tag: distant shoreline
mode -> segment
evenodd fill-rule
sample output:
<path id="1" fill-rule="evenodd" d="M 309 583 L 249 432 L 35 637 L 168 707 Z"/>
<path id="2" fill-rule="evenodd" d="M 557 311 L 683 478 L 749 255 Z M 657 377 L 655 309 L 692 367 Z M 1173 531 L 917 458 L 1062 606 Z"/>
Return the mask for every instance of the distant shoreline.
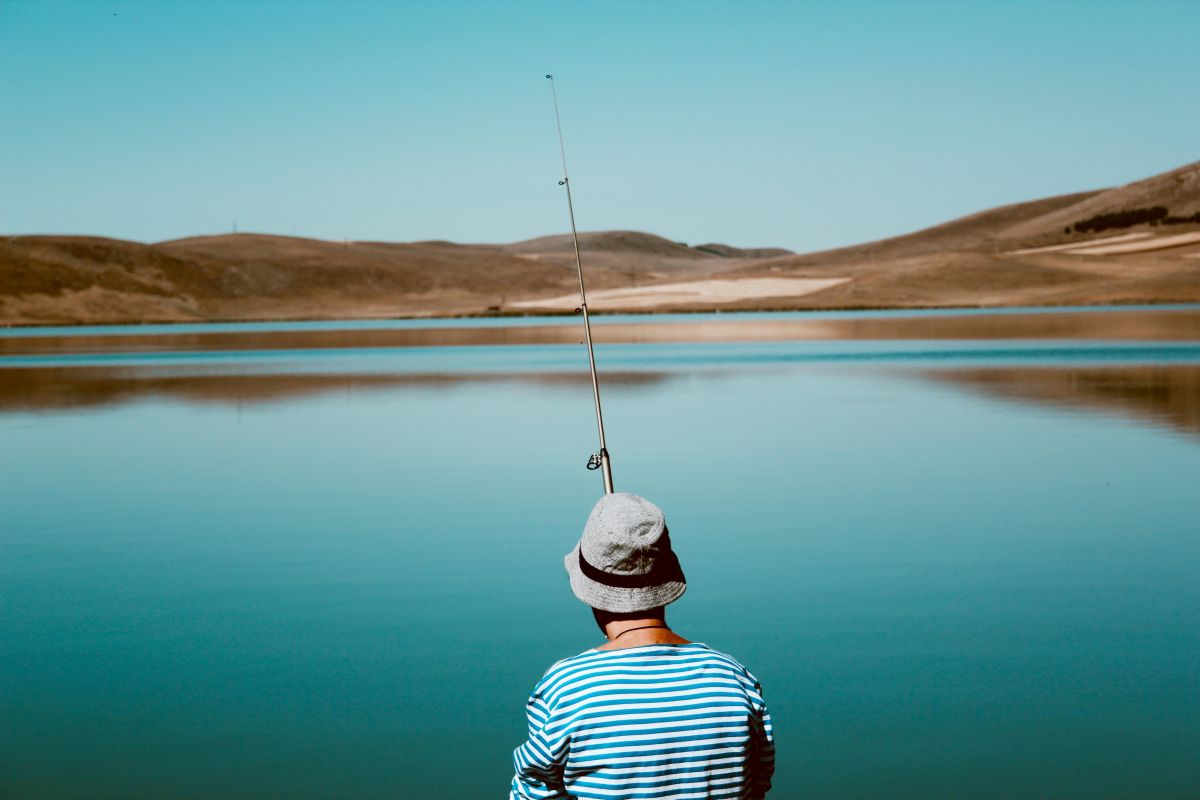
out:
<path id="1" fill-rule="evenodd" d="M 766 306 L 755 308 L 681 308 L 642 310 L 608 310 L 588 309 L 592 318 L 639 316 L 656 317 L 679 317 L 709 315 L 735 318 L 742 315 L 765 314 L 824 315 L 846 312 L 889 312 L 923 314 L 933 311 L 945 313 L 990 311 L 1008 313 L 1055 313 L 1151 310 L 1179 310 L 1200 309 L 1200 302 L 1118 302 L 1092 304 L 972 305 L 928 305 L 906 306 L 860 305 L 824 308 L 797 308 L 785 306 Z M 353 323 L 505 319 L 578 318 L 576 311 L 505 311 L 491 313 L 423 314 L 376 316 L 280 317 L 242 317 L 187 320 L 173 319 L 146 319 L 134 321 L 80 322 L 69 321 L 25 323 L 0 322 L 0 329 L 9 330 L 80 327 L 105 328 L 151 326 L 201 326 L 206 325 L 330 323 L 349 322 Z"/>
<path id="2" fill-rule="evenodd" d="M 871 312 L 705 314 L 701 315 L 616 315 L 595 328 L 595 338 L 603 348 L 611 345 L 906 341 L 1079 342 L 1171 343 L 1193 347 L 1200 339 L 1200 303 L 1175 306 L 903 310 Z M 0 336 L 0 369 L 52 365 L 59 359 L 106 359 L 116 356 L 227 353 L 374 351 L 476 347 L 571 346 L 582 344 L 582 329 L 572 318 L 531 318 L 531 324 L 489 324 L 490 318 L 443 320 L 360 320 L 247 323 L 193 323 L 189 325 L 86 326 L 11 329 Z"/>

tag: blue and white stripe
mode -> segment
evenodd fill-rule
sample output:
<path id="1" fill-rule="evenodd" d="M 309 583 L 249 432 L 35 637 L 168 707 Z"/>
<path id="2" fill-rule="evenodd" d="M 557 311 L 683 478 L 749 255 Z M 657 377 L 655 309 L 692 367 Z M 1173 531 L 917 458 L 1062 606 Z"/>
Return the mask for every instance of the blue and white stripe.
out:
<path id="1" fill-rule="evenodd" d="M 551 798 L 689 800 L 704 798 L 762 798 L 768 791 L 774 766 L 773 730 L 758 681 L 739 662 L 702 644 L 656 645 L 615 650 L 590 650 L 552 665 L 526 703 L 530 738 L 514 752 L 515 772 L 509 800 L 547 800 Z"/>

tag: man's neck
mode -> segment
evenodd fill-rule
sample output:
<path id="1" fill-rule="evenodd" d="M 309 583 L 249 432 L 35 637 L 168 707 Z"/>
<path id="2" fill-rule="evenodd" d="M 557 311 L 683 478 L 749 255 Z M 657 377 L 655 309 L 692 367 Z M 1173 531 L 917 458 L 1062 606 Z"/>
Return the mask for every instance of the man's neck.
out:
<path id="1" fill-rule="evenodd" d="M 663 617 L 647 617 L 640 619 L 625 619 L 608 622 L 605 626 L 605 635 L 611 641 L 618 637 L 622 637 L 626 635 L 631 635 L 635 632 L 645 631 L 664 630 L 669 629 Z"/>
<path id="2" fill-rule="evenodd" d="M 619 649 L 656 644 L 684 644 L 688 641 L 670 630 L 663 617 L 647 617 L 639 619 L 625 619 L 610 621 L 603 628 L 608 642 L 599 648 L 604 650 Z"/>

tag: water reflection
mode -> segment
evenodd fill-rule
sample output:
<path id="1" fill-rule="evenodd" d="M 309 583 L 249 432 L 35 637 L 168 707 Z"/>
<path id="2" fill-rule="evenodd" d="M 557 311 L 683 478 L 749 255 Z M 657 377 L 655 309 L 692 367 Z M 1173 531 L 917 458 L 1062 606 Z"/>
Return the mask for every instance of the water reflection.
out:
<path id="1" fill-rule="evenodd" d="M 737 314 L 697 322 L 682 316 L 666 325 L 661 320 L 597 324 L 596 341 L 606 343 L 753 342 L 823 340 L 1059 340 L 1200 341 L 1200 308 L 1116 310 L 944 315 L 815 317 L 739 318 Z M 577 318 L 540 318 L 523 325 L 483 326 L 474 321 L 461 327 L 433 326 L 425 328 L 331 328 L 326 325 L 272 329 L 198 331 L 193 325 L 174 333 L 157 328 L 146 334 L 104 333 L 88 327 L 79 333 L 12 335 L 0 336 L 0 358 L 13 356 L 104 353 L 219 352 L 501 345 L 544 345 L 580 343 L 582 334 Z"/>
<path id="2" fill-rule="evenodd" d="M 1192 434 L 1200 434 L 1200 365 L 1141 365 L 1086 367 L 997 367 L 936 370 L 922 373 L 929 377 L 987 394 L 1022 401 L 1093 410 L 1119 412 Z"/>
<path id="3" fill-rule="evenodd" d="M 269 403 L 334 392 L 351 392 L 413 386 L 426 388 L 451 387 L 471 383 L 524 381 L 546 386 L 591 386 L 586 373 L 465 374 L 327 373 L 305 374 L 207 371 L 186 372 L 175 369 L 85 367 L 34 367 L 0 370 L 0 412 L 45 411 L 115 405 L 156 397 L 191 403 L 236 404 Z M 657 384 L 667 379 L 668 373 L 644 372 L 616 372 L 604 375 L 606 387 L 636 387 Z"/>
<path id="4" fill-rule="evenodd" d="M 157 398 L 189 403 L 242 405 L 280 402 L 327 393 L 348 393 L 408 387 L 449 388 L 468 384 L 525 382 L 547 387 L 585 388 L 589 380 L 584 372 L 472 373 L 308 373 L 232 372 L 219 369 L 181 369 L 177 367 L 32 367 L 0 370 L 0 413 L 101 407 Z M 976 392 L 1018 401 L 1067 407 L 1088 411 L 1117 412 L 1194 435 L 1200 435 L 1200 364 L 1143 365 L 962 367 L 916 371 L 919 375 Z M 603 378 L 606 389 L 651 387 L 687 374 L 679 371 L 608 371 Z"/>
<path id="5" fill-rule="evenodd" d="M 606 387 L 650 385 L 700 369 L 797 368 L 815 361 L 875 368 L 903 363 L 920 375 L 975 391 L 1021 401 L 1119 412 L 1193 434 L 1200 433 L 1200 369 L 1192 342 L 1200 340 L 1200 307 L 984 313 L 887 315 L 766 315 L 663 319 L 618 318 L 597 326 L 597 338 L 606 349 L 602 381 Z M 224 326 L 155 327 L 144 332 L 87 328 L 0 335 L 0 413 L 107 406 L 156 397 L 191 403 L 269 403 L 325 393 L 507 381 L 581 387 L 588 381 L 581 356 L 553 346 L 580 343 L 578 319 L 539 318 L 499 324 L 444 320 L 425 328 L 414 325 L 337 328 L 335 323 L 266 325 L 234 330 Z M 501 345 L 484 355 L 471 348 Z"/>

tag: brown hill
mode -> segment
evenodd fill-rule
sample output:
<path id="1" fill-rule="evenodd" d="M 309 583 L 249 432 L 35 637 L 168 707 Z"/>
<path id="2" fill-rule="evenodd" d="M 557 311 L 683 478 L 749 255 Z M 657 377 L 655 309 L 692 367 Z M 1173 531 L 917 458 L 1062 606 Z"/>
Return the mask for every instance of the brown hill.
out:
<path id="1" fill-rule="evenodd" d="M 583 232 L 579 235 L 581 252 L 590 285 L 605 288 L 640 286 L 670 280 L 701 279 L 715 272 L 746 264 L 768 256 L 793 255 L 790 251 L 779 249 L 753 249 L 743 250 L 723 245 L 693 247 L 652 234 L 634 231 Z M 542 262 L 556 264 L 567 270 L 575 270 L 572 236 L 565 234 L 538 238 L 503 246 L 504 251 Z"/>
<path id="2" fill-rule="evenodd" d="M 1200 211 L 1200 161 L 1173 170 L 1119 187 L 1082 196 L 1079 201 L 1046 214 L 1009 226 L 1000 232 L 1004 239 L 1026 240 L 1036 238 L 1061 239 L 1064 228 L 1096 215 L 1157 206 L 1167 207 L 1174 216 L 1189 216 Z"/>
<path id="3" fill-rule="evenodd" d="M 581 251 L 597 255 L 605 253 L 625 253 L 687 259 L 701 259 L 710 255 L 695 251 L 683 243 L 675 242 L 653 234 L 634 231 L 603 231 L 599 232 L 583 232 L 579 234 Z M 573 257 L 573 241 L 570 233 L 540 237 L 503 246 L 506 251 L 523 254 L 566 254 Z"/>
<path id="4" fill-rule="evenodd" d="M 898 259 L 963 249 L 979 248 L 997 241 L 1002 232 L 1015 225 L 1038 219 L 1093 196 L 1098 192 L 1082 192 L 997 207 L 912 233 L 843 248 L 780 258 L 775 263 L 796 264 L 807 263 L 834 264 L 879 261 L 885 259 Z"/>
<path id="5" fill-rule="evenodd" d="M 1108 214 L 1161 206 L 1174 218 L 1191 216 L 1200 208 L 1200 161 L 1123 187 L 1059 196 L 987 210 L 914 233 L 845 248 L 753 262 L 722 273 L 720 277 L 848 278 L 834 287 L 806 295 L 794 307 L 820 308 L 961 306 L 1200 302 L 1200 221 L 1182 224 L 1116 223 L 1109 229 L 1080 233 L 1074 224 Z"/>
<path id="6" fill-rule="evenodd" d="M 725 258 L 760 259 L 794 255 L 791 251 L 781 248 L 739 248 L 724 244 L 716 243 L 707 243 L 693 246 L 693 249 Z"/>
<path id="7" fill-rule="evenodd" d="M 1200 166 L 1198 162 L 1126 186 L 1054 197 L 991 209 L 921 231 L 852 247 L 799 255 L 776 249 L 742 249 L 720 244 L 688 245 L 634 230 L 585 233 L 580 236 L 589 288 L 596 288 L 596 310 L 662 310 L 1092 304 L 1200 301 L 1200 216 Z M 15 235 L 0 239 L 0 324 L 421 316 L 568 308 L 577 286 L 571 237 L 562 234 L 503 245 L 464 245 L 447 242 L 338 242 L 254 234 L 197 237 L 152 244 L 91 237 Z M 1157 207 L 1158 217 L 1142 219 L 1136 212 Z"/>
<path id="8" fill-rule="evenodd" d="M 99 322 L 388 316 L 478 312 L 498 303 L 513 284 L 529 292 L 560 292 L 570 287 L 570 275 L 554 265 L 535 263 L 490 247 L 436 244 L 342 243 L 262 235 L 240 234 L 179 240 L 152 245 L 126 241 L 81 237 L 25 236 L 0 239 L 0 320 L 9 323 Z"/>
<path id="9" fill-rule="evenodd" d="M 563 295 L 578 286 L 570 236 L 555 236 L 507 245 L 463 245 L 446 242 L 337 242 L 258 234 L 236 234 L 187 238 L 152 244 L 91 237 L 51 236 L 12 236 L 0 240 L 0 324 L 37 324 L 259 319 L 348 318 L 495 313 L 507 307 L 509 301 Z M 716 256 L 650 234 L 622 231 L 580 235 L 590 287 L 625 287 L 670 275 L 702 275 L 746 260 Z"/>

